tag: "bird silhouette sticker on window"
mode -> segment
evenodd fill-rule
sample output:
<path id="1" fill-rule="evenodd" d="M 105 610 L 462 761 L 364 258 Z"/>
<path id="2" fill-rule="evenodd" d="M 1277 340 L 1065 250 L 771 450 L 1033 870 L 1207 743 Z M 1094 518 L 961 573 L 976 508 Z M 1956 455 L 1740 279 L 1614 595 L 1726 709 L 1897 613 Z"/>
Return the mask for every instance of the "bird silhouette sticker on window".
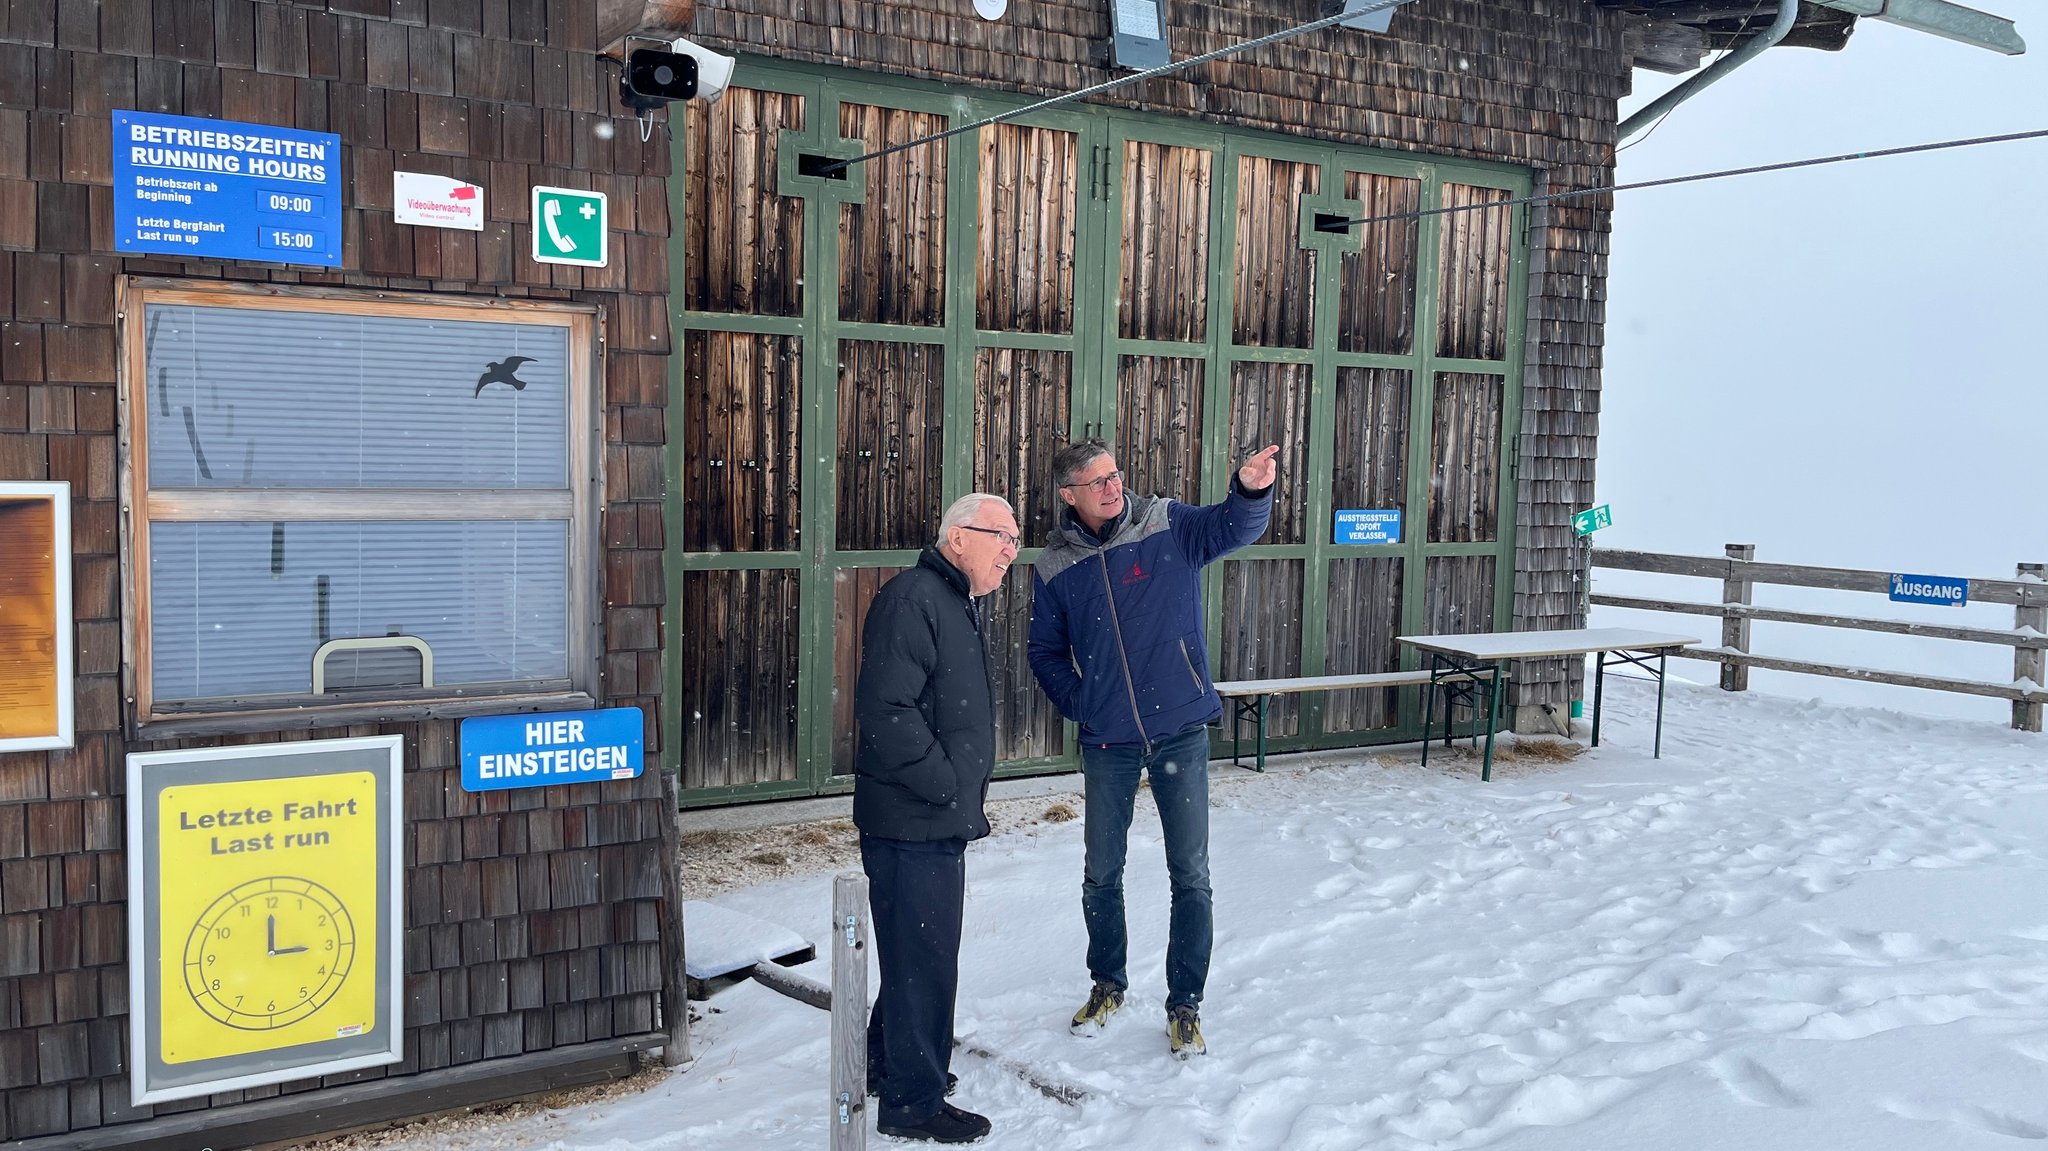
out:
<path id="1" fill-rule="evenodd" d="M 523 391 L 528 384 L 515 374 L 523 364 L 534 361 L 533 357 L 513 355 L 501 361 L 488 363 L 485 372 L 479 377 L 473 398 L 479 396 L 484 388 L 491 384 L 507 384 L 516 391 Z"/>

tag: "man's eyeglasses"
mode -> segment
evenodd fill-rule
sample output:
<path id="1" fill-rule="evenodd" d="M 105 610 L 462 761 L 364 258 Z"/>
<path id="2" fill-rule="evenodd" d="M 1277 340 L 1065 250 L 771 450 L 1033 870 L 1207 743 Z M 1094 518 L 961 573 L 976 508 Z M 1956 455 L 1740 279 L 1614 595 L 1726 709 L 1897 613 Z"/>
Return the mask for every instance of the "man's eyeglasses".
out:
<path id="1" fill-rule="evenodd" d="M 1110 483 L 1115 482 L 1120 484 L 1123 477 L 1120 470 L 1114 470 L 1094 480 L 1064 484 L 1065 488 L 1087 487 L 1094 493 L 1100 495 Z"/>
<path id="2" fill-rule="evenodd" d="M 1006 531 L 970 525 L 957 525 L 967 530 L 995 536 L 1003 543 L 1012 548 L 1019 548 L 1021 544 L 1021 537 Z"/>

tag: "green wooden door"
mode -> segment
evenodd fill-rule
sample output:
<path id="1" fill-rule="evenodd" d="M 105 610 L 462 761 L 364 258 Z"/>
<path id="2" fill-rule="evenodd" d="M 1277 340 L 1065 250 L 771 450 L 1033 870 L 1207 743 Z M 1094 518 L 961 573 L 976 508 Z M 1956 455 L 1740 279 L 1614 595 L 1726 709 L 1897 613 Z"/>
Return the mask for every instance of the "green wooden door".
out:
<path id="1" fill-rule="evenodd" d="M 1029 544 L 1042 543 L 1054 520 L 1049 458 L 1068 439 L 1098 434 L 1114 445 L 1132 488 L 1197 502 L 1220 499 L 1237 460 L 1258 444 L 1282 443 L 1283 490 L 1268 538 L 1206 574 L 1212 654 L 1219 678 L 1392 667 L 1394 632 L 1504 620 L 1512 550 L 1509 463 L 1520 339 L 1518 209 L 1479 232 L 1435 218 L 1319 232 L 1315 223 L 1468 195 L 1509 195 L 1527 180 L 1509 169 L 1457 168 L 1090 107 L 1064 109 L 905 150 L 835 173 L 825 165 L 1014 108 L 1005 98 L 762 63 L 715 105 L 689 104 L 671 191 L 676 281 L 668 520 L 608 529 L 668 532 L 667 688 L 663 746 L 691 804 L 817 793 L 847 786 L 854 747 L 852 703 L 862 617 L 879 584 L 915 560 L 947 501 L 975 489 L 1011 498 Z M 1003 771 L 1059 770 L 1075 764 L 1074 738 L 1034 685 L 1024 658 L 1034 547 L 1027 547 L 989 611 Z M 1278 717 L 1281 747 L 1399 737 L 1417 725 L 1391 698 L 1290 701 Z M 1403 543 L 1365 548 L 1330 543 L 1332 507 L 1399 507 L 1407 517 Z"/>

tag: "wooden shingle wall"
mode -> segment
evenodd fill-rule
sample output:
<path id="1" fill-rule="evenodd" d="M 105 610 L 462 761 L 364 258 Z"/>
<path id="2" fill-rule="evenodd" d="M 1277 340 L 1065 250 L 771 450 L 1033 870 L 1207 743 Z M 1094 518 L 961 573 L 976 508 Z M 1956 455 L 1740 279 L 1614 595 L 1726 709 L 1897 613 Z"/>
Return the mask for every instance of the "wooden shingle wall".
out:
<path id="1" fill-rule="evenodd" d="M 69 480 L 74 498 L 77 745 L 72 751 L 0 754 L 0 1142 L 323 1087 L 313 1080 L 136 1110 L 128 1105 L 124 780 L 122 727 L 119 522 L 117 517 L 115 276 L 123 273 L 570 300 L 599 306 L 608 338 L 604 380 L 604 705 L 640 705 L 649 719 L 648 762 L 658 762 L 663 453 L 669 281 L 666 135 L 642 144 L 627 115 L 609 137 L 594 130 L 615 115 L 616 74 L 597 60 L 597 0 L 10 0 L 0 11 L 0 480 Z M 659 1026 L 661 826 L 670 816 L 654 769 L 636 781 L 472 795 L 461 788 L 456 723 L 437 721 L 246 737 L 236 742 L 397 732 L 406 738 L 406 1061 L 328 1082 L 410 1073 L 650 1031 Z M 345 244 L 339 270 L 119 256 L 113 252 L 110 113 L 120 108 L 338 132 L 344 143 Z M 535 265 L 525 219 L 533 183 L 606 190 L 615 234 L 609 268 Z M 480 233 L 397 226 L 391 213 L 393 169 L 452 175 L 485 186 L 489 219 Z"/>
<path id="2" fill-rule="evenodd" d="M 1618 101 L 1629 89 L 1621 14 L 1586 0 L 1418 0 L 1397 10 L 1387 35 L 1334 28 L 1110 93 L 1100 103 L 1387 149 L 1505 162 L 1537 170 L 1540 185 L 1553 192 L 1611 185 Z M 1611 197 L 1603 194 L 1536 208 L 1525 359 L 1514 625 L 1523 628 L 1571 626 L 1575 618 L 1573 511 L 1591 505 Z M 1122 75 L 1107 68 L 1110 0 L 1044 0 L 1012 4 L 1001 21 L 983 21 L 965 4 L 927 0 L 827 0 L 793 6 L 778 0 L 700 0 L 691 36 L 712 48 L 1037 95 L 1076 90 Z M 1170 48 L 1178 60 L 1323 16 L 1329 9 L 1307 0 L 1242 5 L 1222 0 L 1177 0 L 1167 5 Z M 1514 703 L 1562 702 L 1571 688 L 1564 660 L 1517 669 Z"/>

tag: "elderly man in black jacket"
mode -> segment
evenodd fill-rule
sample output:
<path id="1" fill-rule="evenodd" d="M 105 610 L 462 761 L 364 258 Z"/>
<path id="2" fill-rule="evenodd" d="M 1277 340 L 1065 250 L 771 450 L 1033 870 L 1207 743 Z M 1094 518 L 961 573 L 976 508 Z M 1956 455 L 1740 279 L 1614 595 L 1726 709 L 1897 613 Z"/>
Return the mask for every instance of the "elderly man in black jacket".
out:
<path id="1" fill-rule="evenodd" d="M 878 1085 L 880 1134 L 946 1143 L 973 1142 L 991 1131 L 988 1119 L 946 1103 L 963 910 L 965 844 L 990 833 L 983 807 L 994 764 L 993 697 L 979 598 L 998 588 L 1020 545 L 1016 520 L 1005 499 L 977 492 L 954 502 L 943 515 L 936 545 L 925 549 L 916 566 L 892 578 L 879 590 L 866 615 L 855 707 L 859 728 L 854 804 L 880 971 L 880 985 L 869 1030 L 870 1081 Z"/>

